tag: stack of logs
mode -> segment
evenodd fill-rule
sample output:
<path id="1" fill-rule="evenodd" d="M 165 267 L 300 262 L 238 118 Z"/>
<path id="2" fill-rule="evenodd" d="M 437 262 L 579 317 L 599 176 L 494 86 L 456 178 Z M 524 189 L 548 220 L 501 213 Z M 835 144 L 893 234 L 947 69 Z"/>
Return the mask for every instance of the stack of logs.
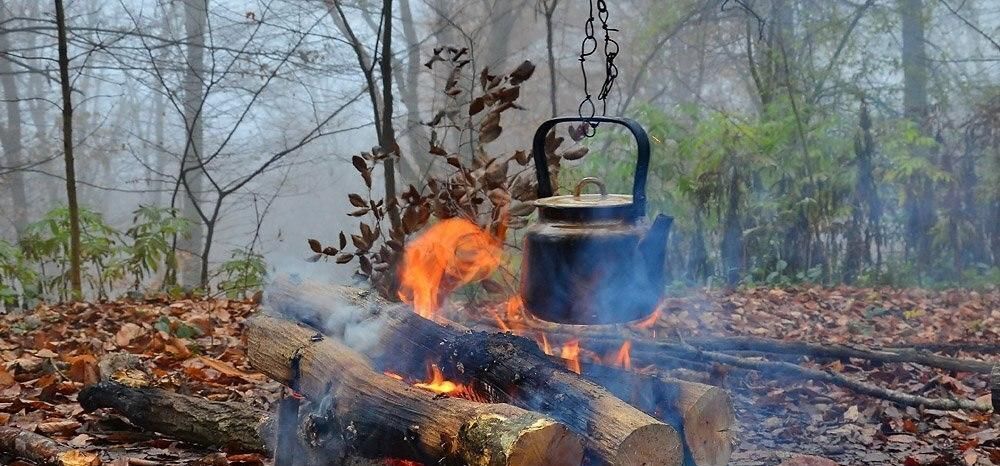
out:
<path id="1" fill-rule="evenodd" d="M 507 333 L 474 331 L 452 322 L 437 322 L 422 318 L 405 305 L 389 303 L 366 291 L 280 277 L 265 289 L 264 313 L 245 321 L 246 354 L 253 367 L 287 387 L 285 391 L 310 401 L 300 409 L 294 397 L 283 400 L 279 409 L 299 416 L 279 416 L 239 403 L 211 401 L 154 388 L 137 371 L 137 362 L 126 357 L 101 361 L 102 382 L 85 388 L 78 397 L 84 409 L 112 408 L 140 427 L 180 440 L 238 450 L 274 453 L 280 465 L 346 464 L 380 465 L 380 458 L 405 459 L 428 465 L 522 466 L 535 465 L 725 465 L 732 452 L 734 413 L 729 395 L 720 388 L 645 372 L 641 374 L 614 367 L 585 364 L 580 375 L 565 369 L 565 361 L 544 354 L 533 341 Z M 476 401 L 433 393 L 386 374 L 387 370 L 416 380 L 425 377 L 428 363 L 437 366 L 444 376 L 477 394 Z"/>
<path id="2" fill-rule="evenodd" d="M 517 465 L 553 464 L 670 465 L 723 465 L 731 454 L 734 413 L 729 396 L 719 388 L 653 374 L 640 374 L 612 367 L 586 366 L 580 375 L 566 369 L 564 363 L 543 353 L 534 342 L 512 334 L 474 331 L 454 323 L 439 323 L 420 317 L 405 305 L 387 303 L 364 291 L 280 277 L 265 292 L 266 314 L 247 320 L 245 332 L 248 359 L 255 368 L 305 396 L 311 403 L 312 432 L 303 436 L 315 439 L 309 449 L 327 449 L 324 440 L 353 455 L 405 458 L 432 464 Z M 470 387 L 490 403 L 439 396 L 383 374 L 384 370 L 422 378 L 429 363 L 438 367 L 447 378 Z"/>

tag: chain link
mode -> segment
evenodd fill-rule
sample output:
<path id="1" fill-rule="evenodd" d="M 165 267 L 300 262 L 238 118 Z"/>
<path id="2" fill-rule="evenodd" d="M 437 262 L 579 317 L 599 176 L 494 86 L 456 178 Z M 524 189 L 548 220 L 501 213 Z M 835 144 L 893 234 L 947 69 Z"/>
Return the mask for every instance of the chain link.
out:
<path id="1" fill-rule="evenodd" d="M 608 26 L 609 13 L 606 0 L 597 0 L 597 17 L 600 21 L 604 36 L 605 79 L 597 96 L 597 100 L 601 101 L 602 116 L 607 114 L 607 98 L 612 90 L 618 74 L 618 67 L 613 63 L 620 50 L 618 42 L 611 38 L 611 32 L 616 32 L 620 30 Z M 589 0 L 589 14 L 584 26 L 585 37 L 582 42 L 579 60 L 583 79 L 584 97 L 578 108 L 578 114 L 582 119 L 593 118 L 596 114 L 597 109 L 589 89 L 589 83 L 586 68 L 587 57 L 596 53 L 598 46 L 595 31 L 594 0 Z M 596 134 L 597 123 L 589 122 L 583 135 L 590 138 Z"/>

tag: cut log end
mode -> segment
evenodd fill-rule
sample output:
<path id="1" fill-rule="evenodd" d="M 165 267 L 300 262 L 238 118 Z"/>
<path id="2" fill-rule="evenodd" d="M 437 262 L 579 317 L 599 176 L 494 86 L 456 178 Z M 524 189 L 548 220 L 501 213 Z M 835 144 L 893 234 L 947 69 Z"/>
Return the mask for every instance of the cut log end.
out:
<path id="1" fill-rule="evenodd" d="M 680 440 L 676 431 L 668 425 L 662 424 L 649 424 L 638 428 L 629 434 L 619 445 L 612 464 L 616 466 L 640 466 L 680 464 L 683 457 L 683 453 Z"/>
<path id="2" fill-rule="evenodd" d="M 735 425 L 735 413 L 728 393 L 719 387 L 691 384 L 703 388 L 698 392 L 682 391 L 680 403 L 683 411 L 685 441 L 694 463 L 700 466 L 721 466 L 727 464 L 731 456 L 734 432 L 731 427 Z M 692 399 L 685 403 L 687 397 Z"/>
<path id="3" fill-rule="evenodd" d="M 467 465 L 474 466 L 528 466 L 542 464 L 558 466 L 575 466 L 581 464 L 583 455 L 583 444 L 564 426 L 548 419 L 530 414 L 513 418 L 492 414 L 484 414 L 469 423 L 463 430 L 464 443 L 467 447 L 463 455 Z M 482 455 L 485 452 L 494 452 L 493 456 Z"/>

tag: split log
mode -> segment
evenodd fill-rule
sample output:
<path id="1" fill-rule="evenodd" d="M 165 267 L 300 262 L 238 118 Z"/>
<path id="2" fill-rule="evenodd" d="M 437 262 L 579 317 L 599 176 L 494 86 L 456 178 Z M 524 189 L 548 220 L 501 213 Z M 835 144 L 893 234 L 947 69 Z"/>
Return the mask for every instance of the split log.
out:
<path id="1" fill-rule="evenodd" d="M 42 435 L 12 427 L 0 426 L 0 453 L 28 460 L 42 466 L 96 466 L 101 464 L 101 460 L 96 454 L 72 448 Z"/>
<path id="2" fill-rule="evenodd" d="M 446 375 L 474 385 L 498 401 L 508 402 L 549 415 L 568 426 L 583 437 L 589 456 L 605 464 L 620 465 L 680 465 L 683 459 L 682 443 L 675 429 L 628 404 L 598 385 L 586 380 L 554 363 L 529 340 L 509 334 L 474 332 L 441 325 L 421 317 L 405 305 L 391 305 L 377 299 L 373 293 L 279 276 L 265 289 L 265 305 L 274 312 L 307 323 L 337 338 L 370 357 L 381 368 L 409 374 L 423 373 L 427 361 L 437 364 Z"/>
<path id="3" fill-rule="evenodd" d="M 383 455 L 425 461 L 488 466 L 549 464 L 554 465 L 580 465 L 584 451 L 579 441 L 565 426 L 538 414 L 505 404 L 487 404 L 439 396 L 375 372 L 367 360 L 346 346 L 292 321 L 263 316 L 247 320 L 245 332 L 247 355 L 251 365 L 277 381 L 297 389 L 313 402 L 331 404 L 340 424 L 350 429 L 359 448 L 377 451 Z"/>
<path id="4" fill-rule="evenodd" d="M 265 411 L 254 409 L 242 403 L 210 401 L 202 398 L 183 395 L 154 387 L 133 387 L 111 380 L 106 380 L 84 388 L 78 395 L 78 401 L 85 410 L 92 411 L 101 408 L 112 408 L 138 427 L 175 439 L 201 445 L 222 447 L 233 451 L 248 452 L 269 452 L 273 446 L 275 424 L 273 416 Z"/>
<path id="5" fill-rule="evenodd" d="M 726 391 L 719 387 L 667 377 L 657 374 L 642 374 L 617 368 L 594 364 L 582 364 L 582 376 L 607 388 L 616 395 L 634 406 L 675 427 L 683 438 L 687 457 L 694 466 L 724 466 L 731 457 L 734 438 L 735 413 L 731 399 Z"/>

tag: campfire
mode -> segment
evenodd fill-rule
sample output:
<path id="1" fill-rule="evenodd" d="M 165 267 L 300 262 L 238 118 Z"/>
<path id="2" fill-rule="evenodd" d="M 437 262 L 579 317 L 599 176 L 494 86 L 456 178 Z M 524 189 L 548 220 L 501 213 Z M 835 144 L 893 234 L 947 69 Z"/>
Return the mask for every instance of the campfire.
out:
<path id="1" fill-rule="evenodd" d="M 321 450 L 335 448 L 362 456 L 390 459 L 393 464 L 569 465 L 590 464 L 639 465 L 725 465 L 731 453 L 734 412 L 728 395 L 720 388 L 677 378 L 655 366 L 637 367 L 633 362 L 631 340 L 622 339 L 610 348 L 584 346 L 574 330 L 605 331 L 614 326 L 556 324 L 534 318 L 518 295 L 494 304 L 445 305 L 450 294 L 463 285 L 491 276 L 502 263 L 501 239 L 465 220 L 453 219 L 435 224 L 407 247 L 400 271 L 400 304 L 386 302 L 370 291 L 318 283 L 293 276 L 277 276 L 265 291 L 266 316 L 251 318 L 246 325 L 247 356 L 253 366 L 312 402 L 303 415 L 324 421 L 313 433 L 310 448 Z M 622 325 L 646 329 L 662 312 L 652 308 L 647 318 Z"/>

